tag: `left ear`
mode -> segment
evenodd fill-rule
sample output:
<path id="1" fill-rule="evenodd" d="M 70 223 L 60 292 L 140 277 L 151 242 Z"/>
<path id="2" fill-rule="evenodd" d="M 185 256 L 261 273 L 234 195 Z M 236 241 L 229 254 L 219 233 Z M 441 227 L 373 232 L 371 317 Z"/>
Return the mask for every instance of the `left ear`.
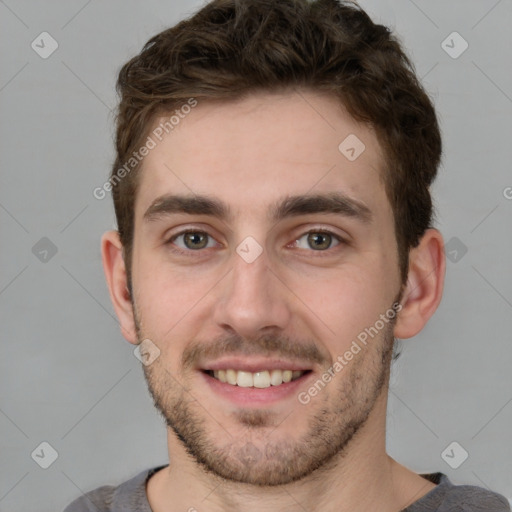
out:
<path id="1" fill-rule="evenodd" d="M 437 229 L 431 228 L 425 232 L 418 246 L 411 250 L 409 254 L 409 266 L 407 283 L 401 300 L 402 308 L 399 313 L 394 331 L 394 337 L 402 339 L 409 338 L 420 332 L 438 307 L 442 297 L 446 265 L 443 239 L 441 234 Z"/>

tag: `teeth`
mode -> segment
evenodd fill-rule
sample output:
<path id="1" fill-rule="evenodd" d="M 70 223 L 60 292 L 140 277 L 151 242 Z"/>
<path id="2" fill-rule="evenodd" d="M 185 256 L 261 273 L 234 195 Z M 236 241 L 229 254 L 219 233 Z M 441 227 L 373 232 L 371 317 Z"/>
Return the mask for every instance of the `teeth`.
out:
<path id="1" fill-rule="evenodd" d="M 226 370 L 226 374 L 227 382 L 232 385 L 236 385 L 237 383 L 237 372 L 236 372 L 233 370 Z"/>
<path id="2" fill-rule="evenodd" d="M 280 370 L 272 370 L 270 374 L 270 384 L 274 386 L 279 385 L 283 382 L 282 375 L 282 371 Z"/>
<path id="3" fill-rule="evenodd" d="M 253 376 L 250 372 L 238 371 L 237 374 L 237 385 L 240 387 L 252 387 L 253 385 Z"/>
<path id="4" fill-rule="evenodd" d="M 216 373 L 218 373 L 217 378 L 222 382 L 227 382 L 226 370 L 220 370 Z"/>
<path id="5" fill-rule="evenodd" d="M 213 371 L 213 376 L 221 382 L 242 387 L 268 388 L 271 386 L 277 386 L 283 383 L 287 383 L 297 379 L 305 373 L 304 371 L 280 370 L 262 371 L 253 373 L 244 371 L 238 371 L 231 369 L 226 370 L 217 370 Z"/>
<path id="6" fill-rule="evenodd" d="M 261 371 L 263 372 L 258 372 L 253 374 L 253 386 L 257 388 L 266 388 L 270 387 L 271 384 L 270 375 L 268 371 Z"/>

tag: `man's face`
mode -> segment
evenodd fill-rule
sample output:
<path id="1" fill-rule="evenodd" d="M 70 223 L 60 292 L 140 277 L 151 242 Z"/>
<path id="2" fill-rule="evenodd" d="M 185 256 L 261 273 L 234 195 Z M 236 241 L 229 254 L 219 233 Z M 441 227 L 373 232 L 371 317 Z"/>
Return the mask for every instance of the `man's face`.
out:
<path id="1" fill-rule="evenodd" d="M 144 159 L 135 210 L 135 229 L 132 265 L 133 299 L 140 341 L 148 339 L 161 350 L 158 358 L 144 369 L 150 390 L 167 423 L 190 454 L 207 469 L 228 479 L 263 485 L 276 485 L 296 480 L 335 459 L 384 398 L 393 338 L 393 320 L 389 312 L 401 289 L 392 211 L 382 183 L 383 159 L 375 134 L 345 113 L 334 98 L 303 92 L 284 95 L 259 94 L 235 103 L 200 102 Z M 366 146 L 354 161 L 361 147 L 354 144 L 354 134 Z M 338 145 L 352 134 L 345 145 Z"/>

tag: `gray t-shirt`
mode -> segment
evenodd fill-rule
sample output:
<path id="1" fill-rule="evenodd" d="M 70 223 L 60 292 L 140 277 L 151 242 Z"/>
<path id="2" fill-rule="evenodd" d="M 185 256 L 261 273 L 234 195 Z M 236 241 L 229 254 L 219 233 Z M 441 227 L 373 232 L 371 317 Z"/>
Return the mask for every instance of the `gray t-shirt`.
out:
<path id="1" fill-rule="evenodd" d="M 455 485 L 442 473 L 420 475 L 438 485 L 417 501 L 401 512 L 511 512 L 508 501 L 501 495 L 479 487 L 467 485 Z M 135 477 L 117 486 L 103 486 L 89 492 L 77 499 L 66 508 L 63 512 L 152 512 L 146 495 L 146 482 L 155 472 L 167 466 L 160 466 L 140 473 Z"/>

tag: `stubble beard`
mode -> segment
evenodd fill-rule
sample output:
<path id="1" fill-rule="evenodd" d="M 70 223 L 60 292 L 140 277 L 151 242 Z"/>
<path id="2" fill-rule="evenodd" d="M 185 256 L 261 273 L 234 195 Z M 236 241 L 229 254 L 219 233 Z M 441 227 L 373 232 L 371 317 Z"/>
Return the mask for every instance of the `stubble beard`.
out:
<path id="1" fill-rule="evenodd" d="M 198 402 L 195 396 L 161 364 L 162 358 L 158 358 L 153 364 L 143 367 L 148 389 L 156 407 L 173 433 L 196 463 L 207 472 L 228 481 L 261 486 L 274 486 L 287 484 L 306 478 L 314 472 L 328 471 L 346 452 L 351 441 L 365 424 L 379 397 L 387 388 L 394 341 L 393 334 L 394 322 L 390 322 L 375 339 L 358 354 L 327 386 L 336 390 L 333 396 L 324 389 L 306 406 L 297 402 L 295 411 L 299 418 L 308 415 L 306 432 L 296 439 L 284 438 L 279 440 L 279 421 L 285 424 L 287 419 L 276 421 L 275 415 L 267 410 L 238 410 L 230 421 L 238 426 L 236 435 L 217 423 Z M 136 320 L 139 341 L 144 340 L 137 315 Z"/>

